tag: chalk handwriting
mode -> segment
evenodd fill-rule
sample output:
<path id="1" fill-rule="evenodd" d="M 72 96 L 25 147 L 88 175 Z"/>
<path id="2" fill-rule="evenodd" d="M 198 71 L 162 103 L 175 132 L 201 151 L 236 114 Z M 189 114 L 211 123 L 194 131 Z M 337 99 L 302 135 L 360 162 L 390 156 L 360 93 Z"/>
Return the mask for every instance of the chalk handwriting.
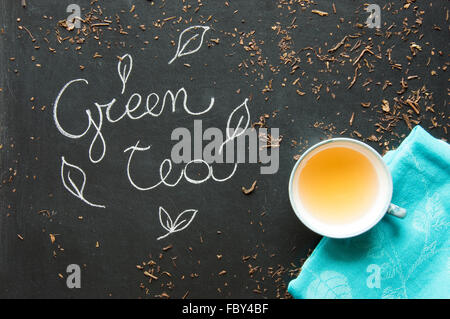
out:
<path id="1" fill-rule="evenodd" d="M 188 209 L 179 214 L 175 221 L 173 222 L 170 216 L 167 212 L 163 207 L 159 207 L 159 218 L 161 226 L 168 232 L 165 235 L 158 237 L 157 240 L 160 240 L 164 238 L 173 233 L 181 231 L 188 227 L 195 217 L 198 211 L 194 209 Z"/>
<path id="2" fill-rule="evenodd" d="M 231 174 L 223 178 L 217 178 L 214 174 L 214 169 L 207 162 L 202 159 L 196 159 L 189 161 L 181 171 L 175 182 L 169 183 L 167 180 L 171 174 L 173 166 L 171 158 L 166 158 L 161 162 L 159 172 L 159 180 L 157 183 L 150 186 L 140 186 L 132 179 L 131 168 L 133 161 L 133 157 L 136 151 L 148 151 L 152 146 L 142 147 L 139 146 L 140 140 L 134 145 L 124 150 L 124 153 L 130 152 L 127 164 L 127 177 L 132 186 L 141 191 L 146 191 L 154 189 L 160 185 L 164 185 L 170 187 L 176 187 L 183 178 L 188 182 L 192 184 L 200 184 L 206 182 L 211 178 L 217 182 L 224 182 L 231 178 L 235 174 L 238 164 L 235 163 Z M 201 164 L 205 166 L 208 172 L 207 176 L 200 179 L 197 179 L 190 177 L 187 171 L 188 167 L 193 164 Z"/>
<path id="3" fill-rule="evenodd" d="M 169 187 L 175 187 L 183 178 L 188 182 L 192 184 L 200 184 L 206 182 L 211 178 L 217 182 L 224 182 L 231 178 L 236 172 L 238 164 L 237 161 L 234 165 L 232 172 L 227 176 L 223 178 L 219 178 L 214 175 L 214 168 L 209 163 L 202 159 L 194 159 L 186 163 L 180 174 L 174 183 L 169 183 L 167 179 L 171 173 L 173 167 L 172 160 L 169 158 L 164 159 L 160 165 L 159 172 L 159 181 L 155 184 L 146 187 L 137 185 L 137 183 L 132 179 L 131 168 L 133 161 L 133 157 L 136 151 L 141 152 L 148 151 L 152 146 L 140 147 L 140 140 L 133 146 L 129 147 L 124 150 L 124 153 L 130 152 L 127 164 L 127 177 L 132 186 L 141 191 L 146 191 L 154 189 L 162 184 Z M 226 131 L 227 139 L 220 145 L 219 154 L 222 153 L 224 145 L 235 140 L 239 136 L 245 133 L 250 124 L 250 115 L 247 103 L 248 103 L 247 97 L 242 104 L 237 107 L 231 112 L 227 121 L 227 126 Z M 195 179 L 188 176 L 187 169 L 191 164 L 203 164 L 207 169 L 208 173 L 205 178 Z M 234 129 L 231 124 L 233 119 L 238 116 L 239 112 L 242 113 L 239 118 Z"/>
<path id="4" fill-rule="evenodd" d="M 102 208 L 106 207 L 103 205 L 94 204 L 90 202 L 84 198 L 84 190 L 86 182 L 86 175 L 84 171 L 79 167 L 75 165 L 68 163 L 63 156 L 62 158 L 61 171 L 61 178 L 64 186 L 70 193 L 84 202 L 89 205 L 95 207 Z M 77 186 L 75 182 L 71 176 L 71 171 L 75 174 L 79 174 L 82 180 L 81 187 Z"/>
<path id="5" fill-rule="evenodd" d="M 179 35 L 177 50 L 175 56 L 167 63 L 170 64 L 178 58 L 183 56 L 192 54 L 198 51 L 202 46 L 205 33 L 211 28 L 207 26 L 200 26 L 196 25 L 198 26 L 193 26 L 186 29 Z M 186 50 L 187 46 L 193 41 L 199 37 L 200 35 L 200 42 L 199 40 L 194 49 Z M 184 43 L 184 36 L 186 33 L 188 37 L 192 32 L 196 33 L 186 41 Z"/>
<path id="6" fill-rule="evenodd" d="M 54 103 L 53 116 L 56 127 L 61 134 L 70 139 L 79 139 L 90 136 L 89 159 L 94 164 L 102 161 L 107 153 L 107 140 L 103 134 L 105 125 L 112 125 L 124 119 L 135 121 L 146 117 L 157 118 L 168 108 L 172 113 L 176 112 L 176 106 L 181 104 L 185 113 L 192 116 L 199 116 L 205 114 L 211 110 L 216 101 L 212 96 L 208 105 L 193 110 L 188 104 L 188 93 L 184 87 L 174 90 L 167 89 L 163 95 L 153 92 L 144 95 L 129 92 L 127 84 L 133 70 L 133 59 L 130 54 L 126 54 L 119 58 L 117 72 L 121 82 L 120 93 L 105 103 L 95 102 L 89 107 L 84 107 L 83 117 L 79 127 L 73 127 L 69 130 L 62 119 L 72 119 L 73 124 L 81 121 L 73 121 L 70 111 L 70 107 L 76 107 L 77 98 L 69 99 L 75 90 L 82 88 L 90 88 L 88 80 L 81 78 L 72 80 L 66 83 L 59 92 Z M 164 159 L 159 166 L 159 175 L 158 180 L 139 185 L 133 177 L 133 166 L 142 167 L 135 155 L 141 152 L 152 152 L 151 145 L 143 146 L 139 139 L 135 144 L 124 149 L 128 156 L 126 168 L 127 177 L 131 185 L 139 191 L 148 191 L 160 186 L 175 187 L 183 180 L 193 185 L 202 184 L 211 179 L 216 182 L 224 182 L 233 177 L 237 170 L 238 162 L 235 162 L 230 173 L 225 176 L 217 176 L 212 162 L 208 162 L 201 158 L 197 158 L 183 163 L 184 167 L 176 168 L 171 158 Z M 105 208 L 105 205 L 94 204 L 86 199 L 84 193 L 86 182 L 86 174 L 81 168 L 66 161 L 63 155 L 61 166 L 61 178 L 64 186 L 71 194 L 92 207 Z M 225 146 L 230 148 L 232 143 L 250 127 L 250 113 L 248 107 L 248 98 L 229 114 L 226 126 L 226 137 L 224 142 L 220 141 L 219 155 Z M 193 26 L 184 30 L 179 36 L 176 54 L 168 63 L 169 65 L 178 58 L 197 52 L 202 46 L 205 34 L 210 28 L 206 26 Z M 193 221 L 198 211 L 194 209 L 187 209 L 180 213 L 174 221 L 163 207 L 159 207 L 159 221 L 166 233 L 156 239 L 161 240 L 172 234 L 186 229 Z M 206 175 L 201 177 L 193 171 L 192 166 L 206 168 Z M 119 97 L 125 100 L 121 103 L 118 102 Z"/>
<path id="7" fill-rule="evenodd" d="M 181 98 L 184 111 L 189 115 L 198 116 L 206 113 L 211 110 L 216 100 L 211 96 L 209 105 L 202 110 L 195 112 L 188 105 L 188 93 L 183 87 L 174 93 L 170 90 L 166 91 L 160 104 L 160 98 L 158 94 L 154 92 L 147 95 L 144 103 L 144 99 L 140 94 L 136 93 L 131 94 L 126 104 L 122 106 L 116 104 L 117 100 L 114 98 L 106 104 L 94 103 L 96 116 L 93 115 L 90 109 L 86 109 L 87 119 L 87 124 L 82 133 L 70 133 L 62 126 L 59 117 L 61 99 L 69 88 L 78 83 L 89 85 L 89 82 L 85 79 L 74 79 L 65 84 L 57 96 L 54 103 L 53 115 L 55 124 L 61 134 L 71 139 L 79 139 L 87 135 L 91 128 L 96 131 L 89 148 L 89 158 L 92 163 L 99 163 L 105 157 L 107 145 L 102 131 L 104 123 L 104 112 L 107 122 L 112 123 L 118 122 L 126 117 L 132 120 L 138 120 L 146 116 L 155 117 L 159 117 L 163 112 L 167 104 L 171 105 L 171 110 L 173 114 L 176 110 L 176 103 Z M 119 62 L 117 67 L 122 83 L 122 93 L 125 92 L 126 83 L 131 73 L 132 65 L 132 58 L 129 54 L 125 54 Z M 122 109 L 119 116 L 115 118 L 112 117 L 111 110 L 118 107 Z M 125 60 L 129 63 L 122 66 Z"/>
<path id="8" fill-rule="evenodd" d="M 221 154 L 224 146 L 226 143 L 233 140 L 244 133 L 249 126 L 250 122 L 250 115 L 247 103 L 249 98 L 246 98 L 244 102 L 233 110 L 230 115 L 227 121 L 226 134 L 227 138 L 220 147 L 219 152 Z M 244 115 L 240 115 L 236 126 L 234 127 L 231 126 L 231 121 L 235 118 L 240 111 Z M 243 121 L 245 121 L 245 124 L 242 128 Z"/>

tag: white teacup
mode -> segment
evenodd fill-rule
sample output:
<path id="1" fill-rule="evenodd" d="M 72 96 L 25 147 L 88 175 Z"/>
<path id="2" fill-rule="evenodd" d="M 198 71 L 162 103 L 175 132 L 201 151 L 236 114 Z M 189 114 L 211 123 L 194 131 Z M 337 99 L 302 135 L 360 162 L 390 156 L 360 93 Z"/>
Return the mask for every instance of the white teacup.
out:
<path id="1" fill-rule="evenodd" d="M 385 163 L 380 155 L 370 146 L 357 140 L 346 138 L 334 138 L 319 143 L 309 148 L 296 163 L 291 174 L 289 184 L 289 192 L 290 202 L 295 213 L 302 223 L 315 232 L 326 237 L 337 238 L 347 238 L 359 235 L 367 231 L 377 224 L 387 213 L 402 218 L 406 216 L 406 210 L 391 203 L 393 188 L 392 177 Z M 356 218 L 350 221 L 343 223 L 331 223 L 319 218 L 314 214 L 310 213 L 302 201 L 298 186 L 299 184 L 299 177 L 304 166 L 313 156 L 322 151 L 334 147 L 346 147 L 358 152 L 367 158 L 375 170 L 378 181 L 378 192 L 369 209 L 363 212 Z"/>

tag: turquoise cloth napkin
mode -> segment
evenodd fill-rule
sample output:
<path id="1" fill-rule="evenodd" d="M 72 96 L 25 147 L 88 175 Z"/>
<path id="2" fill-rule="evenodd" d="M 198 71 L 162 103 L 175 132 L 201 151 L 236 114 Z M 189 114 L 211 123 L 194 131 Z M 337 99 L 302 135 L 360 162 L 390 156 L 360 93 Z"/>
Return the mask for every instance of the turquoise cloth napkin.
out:
<path id="1" fill-rule="evenodd" d="M 381 298 L 450 298 L 450 244 L 449 240 L 450 212 L 450 147 L 447 143 L 434 138 L 418 125 L 401 144 L 397 150 L 388 152 L 384 158 L 392 174 L 394 189 L 392 202 L 407 209 L 407 216 L 403 220 L 387 215 L 371 230 L 359 236 L 348 239 L 337 239 L 323 238 L 303 266 L 298 278 L 290 282 L 288 291 L 295 298 L 362 298 L 366 299 Z"/>

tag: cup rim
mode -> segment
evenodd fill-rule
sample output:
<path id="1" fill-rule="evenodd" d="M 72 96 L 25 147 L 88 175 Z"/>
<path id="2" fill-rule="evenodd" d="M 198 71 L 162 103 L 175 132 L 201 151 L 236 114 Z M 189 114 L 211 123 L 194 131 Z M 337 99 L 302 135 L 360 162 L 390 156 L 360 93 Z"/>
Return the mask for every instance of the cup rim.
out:
<path id="1" fill-rule="evenodd" d="M 392 176 L 385 162 L 379 153 L 369 145 L 356 139 L 340 137 L 338 138 L 333 138 L 322 141 L 313 145 L 304 152 L 296 162 L 291 172 L 289 182 L 289 197 L 291 206 L 299 220 L 307 227 L 311 230 L 320 235 L 331 238 L 349 238 L 357 236 L 373 228 L 385 215 L 388 209 L 392 199 L 393 187 Z M 293 182 L 295 174 L 300 164 L 308 154 L 309 154 L 314 150 L 326 144 L 337 142 L 340 142 L 338 141 L 354 143 L 359 145 L 371 152 L 379 161 L 383 169 L 387 175 L 388 183 L 385 188 L 387 193 L 387 198 L 383 210 L 380 209 L 378 217 L 364 227 L 350 234 L 344 234 L 328 233 L 310 224 L 303 216 L 307 212 L 302 212 L 296 207 L 293 192 Z"/>

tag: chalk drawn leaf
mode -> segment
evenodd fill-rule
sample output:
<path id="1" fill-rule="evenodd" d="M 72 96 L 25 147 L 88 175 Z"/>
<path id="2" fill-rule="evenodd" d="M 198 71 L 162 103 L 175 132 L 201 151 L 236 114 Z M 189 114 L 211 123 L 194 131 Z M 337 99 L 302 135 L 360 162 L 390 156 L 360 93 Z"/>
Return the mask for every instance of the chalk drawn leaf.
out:
<path id="1" fill-rule="evenodd" d="M 159 207 L 159 217 L 160 223 L 163 228 L 169 232 L 172 232 L 173 228 L 173 224 L 172 220 L 170 216 L 165 210 L 163 207 Z"/>
<path id="2" fill-rule="evenodd" d="M 105 205 L 100 205 L 94 204 L 88 201 L 84 197 L 84 190 L 86 182 L 86 175 L 84 171 L 79 167 L 75 165 L 68 163 L 63 156 L 62 158 L 61 171 L 61 178 L 64 186 L 71 194 L 80 199 L 87 204 L 94 207 L 105 208 Z M 81 184 L 80 186 L 74 181 L 77 179 L 81 179 Z"/>
<path id="3" fill-rule="evenodd" d="M 164 235 L 157 238 L 157 240 L 162 239 L 173 233 L 181 231 L 187 228 L 193 220 L 195 216 L 198 211 L 194 209 L 188 209 L 179 214 L 174 223 L 170 216 L 164 208 L 160 206 L 159 211 L 159 218 L 161 226 L 168 232 Z"/>
<path id="4" fill-rule="evenodd" d="M 200 26 L 196 25 L 198 26 L 193 26 L 186 29 L 180 34 L 178 42 L 177 51 L 175 55 L 167 64 L 171 64 L 176 58 L 195 53 L 200 49 L 203 43 L 204 36 L 206 32 L 211 28 L 207 26 Z M 194 40 L 198 41 L 197 42 L 192 49 L 187 49 L 188 45 Z M 184 39 L 187 38 L 187 40 Z"/>
<path id="5" fill-rule="evenodd" d="M 188 227 L 195 217 L 195 216 L 198 211 L 193 209 L 189 209 L 184 211 L 176 218 L 176 219 L 174 223 L 174 228 L 173 232 L 177 232 L 183 230 Z"/>
<path id="6" fill-rule="evenodd" d="M 310 283 L 307 289 L 306 296 L 311 299 L 352 299 L 351 289 L 348 283 L 347 279 L 344 275 L 334 271 L 324 271 L 318 275 L 315 280 Z"/>
<path id="7" fill-rule="evenodd" d="M 125 55 L 119 58 L 119 61 L 117 67 L 119 76 L 122 82 L 122 89 L 121 94 L 125 93 L 126 84 L 131 73 L 133 66 L 133 60 L 131 56 L 132 55 L 126 54 Z"/>
<path id="8" fill-rule="evenodd" d="M 221 153 L 223 148 L 226 143 L 245 133 L 245 130 L 249 127 L 250 123 L 250 113 L 248 107 L 248 98 L 246 98 L 245 101 L 231 112 L 227 121 L 226 132 L 227 139 L 222 144 L 218 152 Z"/>
<path id="9" fill-rule="evenodd" d="M 62 164 L 61 175 L 63 183 L 67 190 L 75 196 L 79 198 L 84 190 L 86 180 L 86 176 L 83 170 L 78 167 L 67 162 L 63 156 L 62 158 Z M 77 175 L 77 174 L 81 176 L 78 177 L 81 177 L 82 181 L 81 187 L 78 187 L 73 180 L 71 176 L 70 177 L 72 171 L 72 176 Z"/>
<path id="10" fill-rule="evenodd" d="M 227 124 L 227 137 L 231 139 L 231 138 L 236 137 L 243 134 L 245 130 L 249 127 L 250 121 L 250 115 L 247 103 L 249 99 L 245 99 L 243 103 L 233 110 L 228 119 Z M 232 122 L 237 118 L 237 124 Z"/>

